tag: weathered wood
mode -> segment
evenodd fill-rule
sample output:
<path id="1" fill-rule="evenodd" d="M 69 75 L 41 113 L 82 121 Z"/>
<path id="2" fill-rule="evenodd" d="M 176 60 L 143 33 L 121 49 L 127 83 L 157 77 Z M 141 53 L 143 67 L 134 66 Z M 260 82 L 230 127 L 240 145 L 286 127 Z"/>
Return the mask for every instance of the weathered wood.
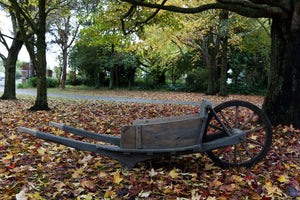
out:
<path id="1" fill-rule="evenodd" d="M 128 126 L 123 127 L 121 137 L 121 148 L 154 149 L 169 148 L 189 146 L 195 145 L 198 143 L 198 139 L 201 133 L 201 129 L 203 125 L 203 119 L 199 117 L 190 118 L 190 119 L 166 121 L 162 120 L 162 122 L 150 123 Z"/>
<path id="2" fill-rule="evenodd" d="M 119 146 L 120 144 L 120 137 L 107 135 L 102 134 L 98 133 L 96 133 L 84 130 L 75 128 L 67 125 L 54 122 L 50 121 L 49 124 L 62 130 L 68 132 L 81 136 L 96 140 L 105 142 L 117 145 Z"/>
<path id="3" fill-rule="evenodd" d="M 200 116 L 198 115 L 200 114 L 192 114 L 190 115 L 176 116 L 160 118 L 146 119 L 139 119 L 134 121 L 133 124 L 133 125 L 146 124 L 152 124 L 156 123 L 169 122 L 188 119 L 193 119 Z"/>

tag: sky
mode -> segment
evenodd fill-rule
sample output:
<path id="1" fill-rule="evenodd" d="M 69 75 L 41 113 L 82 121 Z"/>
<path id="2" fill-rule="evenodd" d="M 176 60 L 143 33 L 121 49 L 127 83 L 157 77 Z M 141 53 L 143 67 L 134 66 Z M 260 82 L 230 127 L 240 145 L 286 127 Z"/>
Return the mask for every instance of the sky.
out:
<path id="1" fill-rule="evenodd" d="M 47 53 L 47 68 L 52 69 L 54 69 L 55 66 L 58 66 L 58 62 L 56 60 L 58 54 L 59 56 L 59 47 L 56 45 L 48 45 L 47 48 L 48 48 Z M 3 34 L 9 35 L 11 36 L 12 27 L 11 23 L 10 18 L 4 11 L 0 10 L 0 29 Z M 20 61 L 29 62 L 29 55 L 24 45 L 23 46 L 19 54 L 18 59 Z M 6 56 L 7 55 L 7 51 L 6 50 L 0 42 L 0 52 Z M 11 41 L 9 38 L 7 41 L 8 45 L 12 44 L 11 43 Z"/>

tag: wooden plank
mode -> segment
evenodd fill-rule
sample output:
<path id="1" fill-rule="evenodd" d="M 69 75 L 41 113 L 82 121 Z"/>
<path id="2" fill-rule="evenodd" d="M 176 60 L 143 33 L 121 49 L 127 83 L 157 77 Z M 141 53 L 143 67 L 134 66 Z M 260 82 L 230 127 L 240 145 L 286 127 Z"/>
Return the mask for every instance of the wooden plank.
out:
<path id="1" fill-rule="evenodd" d="M 144 124 L 161 123 L 164 122 L 168 122 L 180 120 L 191 119 L 199 117 L 199 114 L 192 114 L 190 115 L 176 116 L 161 118 L 147 119 L 143 119 L 135 120 L 133 123 L 133 125 Z"/>
<path id="2" fill-rule="evenodd" d="M 141 149 L 142 147 L 142 126 L 140 125 L 136 125 L 136 147 L 137 149 Z"/>
<path id="3" fill-rule="evenodd" d="M 123 127 L 121 137 L 121 148 L 131 148 L 154 149 L 159 149 L 181 147 L 195 145 L 197 145 L 203 123 L 202 124 L 203 119 L 199 117 L 181 120 L 163 121 L 159 123 L 153 123 L 141 124 L 141 135 L 137 137 L 136 131 L 137 131 L 136 125 Z"/>
<path id="4" fill-rule="evenodd" d="M 120 147 L 125 148 L 136 148 L 136 126 L 123 126 L 121 130 L 121 138 Z"/>

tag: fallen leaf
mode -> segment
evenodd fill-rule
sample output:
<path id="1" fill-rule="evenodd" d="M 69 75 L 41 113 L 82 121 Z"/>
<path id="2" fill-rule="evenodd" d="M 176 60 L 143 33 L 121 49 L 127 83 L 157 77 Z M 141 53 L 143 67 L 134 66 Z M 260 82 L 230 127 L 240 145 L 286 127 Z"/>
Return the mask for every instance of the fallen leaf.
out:
<path id="1" fill-rule="evenodd" d="M 26 195 L 26 194 L 28 190 L 28 188 L 26 187 L 22 187 L 21 191 L 17 194 L 16 195 L 16 200 L 27 200 L 28 198 Z"/>
<path id="2" fill-rule="evenodd" d="M 175 167 L 174 169 L 169 172 L 169 176 L 171 176 L 171 178 L 176 179 L 174 178 L 179 178 L 180 176 L 176 171 Z"/>
<path id="3" fill-rule="evenodd" d="M 96 185 L 95 185 L 94 181 L 90 180 L 86 180 L 82 182 L 81 185 L 89 189 L 93 190 L 94 189 Z"/>
<path id="4" fill-rule="evenodd" d="M 113 181 L 114 183 L 119 184 L 122 182 L 123 178 L 120 177 L 120 171 L 117 171 L 114 175 Z"/>
<path id="5" fill-rule="evenodd" d="M 13 154 L 11 153 L 6 153 L 6 157 L 1 158 L 4 160 L 9 160 L 13 158 Z"/>
<path id="6" fill-rule="evenodd" d="M 280 175 L 280 176 L 277 180 L 282 183 L 284 183 L 288 182 L 288 179 L 287 181 L 284 175 Z"/>
<path id="7" fill-rule="evenodd" d="M 214 163 L 210 163 L 206 162 L 205 165 L 205 169 L 203 170 L 207 171 L 219 168 L 215 166 L 214 167 Z"/>
<path id="8" fill-rule="evenodd" d="M 271 182 L 267 182 L 265 186 L 266 191 L 267 189 L 267 194 L 270 196 L 278 196 L 276 195 L 282 196 L 282 192 L 276 185 L 272 185 L 272 184 Z"/>
<path id="9" fill-rule="evenodd" d="M 218 181 L 218 178 L 216 178 L 211 182 L 209 183 L 209 187 L 217 187 L 223 184 L 221 183 L 223 182 Z"/>
<path id="10" fill-rule="evenodd" d="M 58 191 L 61 191 L 64 186 L 65 188 L 66 184 L 62 182 L 59 182 L 55 184 L 55 188 L 56 187 Z"/>

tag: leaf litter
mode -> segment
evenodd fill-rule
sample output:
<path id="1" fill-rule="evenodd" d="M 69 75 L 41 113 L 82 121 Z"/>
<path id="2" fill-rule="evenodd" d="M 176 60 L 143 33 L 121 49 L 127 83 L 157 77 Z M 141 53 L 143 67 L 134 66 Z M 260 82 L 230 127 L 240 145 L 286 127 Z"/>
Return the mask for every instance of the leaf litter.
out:
<path id="1" fill-rule="evenodd" d="M 199 107 L 184 105 L 158 104 L 150 104 L 67 99 L 49 98 L 50 111 L 31 112 L 27 110 L 35 101 L 31 98 L 22 98 L 15 101 L 0 101 L 0 199 L 15 199 L 19 200 L 40 199 L 147 199 L 151 200 L 160 199 L 287 199 L 300 199 L 300 169 L 299 154 L 300 149 L 299 134 L 300 130 L 290 126 L 280 126 L 274 127 L 274 138 L 271 150 L 265 159 L 251 169 L 243 168 L 228 169 L 224 170 L 214 166 L 212 161 L 204 154 L 194 154 L 153 160 L 138 163 L 132 170 L 123 170 L 118 162 L 112 159 L 89 152 L 79 151 L 72 148 L 38 139 L 31 136 L 17 131 L 17 126 L 23 126 L 50 133 L 85 141 L 93 142 L 85 138 L 73 135 L 49 126 L 49 121 L 61 123 L 99 133 L 114 135 L 120 135 L 122 126 L 130 124 L 137 119 L 176 116 L 198 113 Z M 216 96 L 211 99 L 212 103 L 224 101 Z M 262 98 L 258 97 L 255 104 L 261 104 Z"/>

